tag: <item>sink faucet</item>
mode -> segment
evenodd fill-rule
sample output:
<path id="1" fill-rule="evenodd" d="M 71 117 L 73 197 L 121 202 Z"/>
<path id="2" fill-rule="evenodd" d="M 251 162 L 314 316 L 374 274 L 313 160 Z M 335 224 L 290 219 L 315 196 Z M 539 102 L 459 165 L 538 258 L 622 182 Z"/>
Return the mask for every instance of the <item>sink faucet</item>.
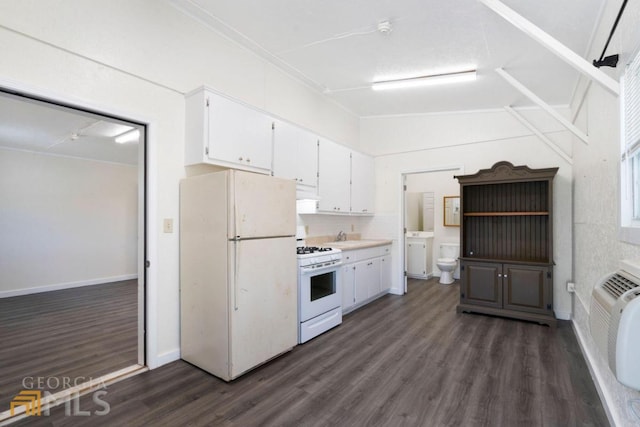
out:
<path id="1" fill-rule="evenodd" d="M 336 239 L 336 241 L 346 241 L 347 239 L 347 235 L 343 232 L 345 231 L 340 231 L 337 236 Z"/>

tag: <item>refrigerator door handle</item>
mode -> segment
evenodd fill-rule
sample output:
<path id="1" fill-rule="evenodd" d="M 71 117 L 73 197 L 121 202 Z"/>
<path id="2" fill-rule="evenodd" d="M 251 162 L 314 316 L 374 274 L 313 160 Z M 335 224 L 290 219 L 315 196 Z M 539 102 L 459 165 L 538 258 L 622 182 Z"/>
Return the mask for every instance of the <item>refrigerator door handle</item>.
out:
<path id="1" fill-rule="evenodd" d="M 234 296 L 234 311 L 238 311 L 238 289 L 237 287 L 239 271 L 238 264 L 237 258 L 238 260 L 238 242 L 234 240 L 234 258 L 233 262 L 234 266 L 234 284 L 233 288 Z"/>

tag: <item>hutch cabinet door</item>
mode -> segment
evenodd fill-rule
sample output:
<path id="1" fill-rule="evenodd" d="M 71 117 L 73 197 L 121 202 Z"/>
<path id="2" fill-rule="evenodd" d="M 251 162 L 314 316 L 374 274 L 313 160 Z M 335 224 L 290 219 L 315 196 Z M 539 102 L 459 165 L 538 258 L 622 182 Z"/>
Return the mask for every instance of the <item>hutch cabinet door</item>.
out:
<path id="1" fill-rule="evenodd" d="M 552 313 L 551 282 L 550 278 L 551 268 L 544 266 L 537 266 L 504 264 L 503 285 L 504 308 L 512 310 L 535 313 L 548 314 Z"/>
<path id="2" fill-rule="evenodd" d="M 461 296 L 461 302 L 467 304 L 471 304 L 491 307 L 502 308 L 502 263 L 491 263 L 462 261 L 463 275 L 462 273 Z"/>

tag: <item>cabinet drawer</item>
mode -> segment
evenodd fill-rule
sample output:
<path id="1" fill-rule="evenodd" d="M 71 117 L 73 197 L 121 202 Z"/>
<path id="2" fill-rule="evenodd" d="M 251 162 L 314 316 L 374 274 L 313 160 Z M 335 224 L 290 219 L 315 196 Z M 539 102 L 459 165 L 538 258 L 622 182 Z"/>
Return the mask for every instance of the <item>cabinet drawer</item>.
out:
<path id="1" fill-rule="evenodd" d="M 380 247 L 379 246 L 378 251 L 379 251 L 378 256 L 386 256 L 391 254 L 391 245 L 388 245 Z"/>
<path id="2" fill-rule="evenodd" d="M 358 249 L 355 250 L 343 251 L 343 263 L 345 264 L 359 261 L 380 256 L 380 250 L 377 246 L 372 248 Z"/>

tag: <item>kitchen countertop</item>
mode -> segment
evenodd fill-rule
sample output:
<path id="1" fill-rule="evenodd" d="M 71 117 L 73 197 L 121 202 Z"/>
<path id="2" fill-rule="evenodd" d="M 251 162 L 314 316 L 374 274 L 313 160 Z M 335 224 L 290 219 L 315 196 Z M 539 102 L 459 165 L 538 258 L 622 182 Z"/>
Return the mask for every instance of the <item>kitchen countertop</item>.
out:
<path id="1" fill-rule="evenodd" d="M 318 245 L 324 247 L 330 247 L 338 249 L 345 251 L 368 248 L 373 247 L 383 246 L 392 244 L 392 240 L 372 240 L 366 239 L 364 240 L 352 240 L 340 241 L 328 242 Z"/>

